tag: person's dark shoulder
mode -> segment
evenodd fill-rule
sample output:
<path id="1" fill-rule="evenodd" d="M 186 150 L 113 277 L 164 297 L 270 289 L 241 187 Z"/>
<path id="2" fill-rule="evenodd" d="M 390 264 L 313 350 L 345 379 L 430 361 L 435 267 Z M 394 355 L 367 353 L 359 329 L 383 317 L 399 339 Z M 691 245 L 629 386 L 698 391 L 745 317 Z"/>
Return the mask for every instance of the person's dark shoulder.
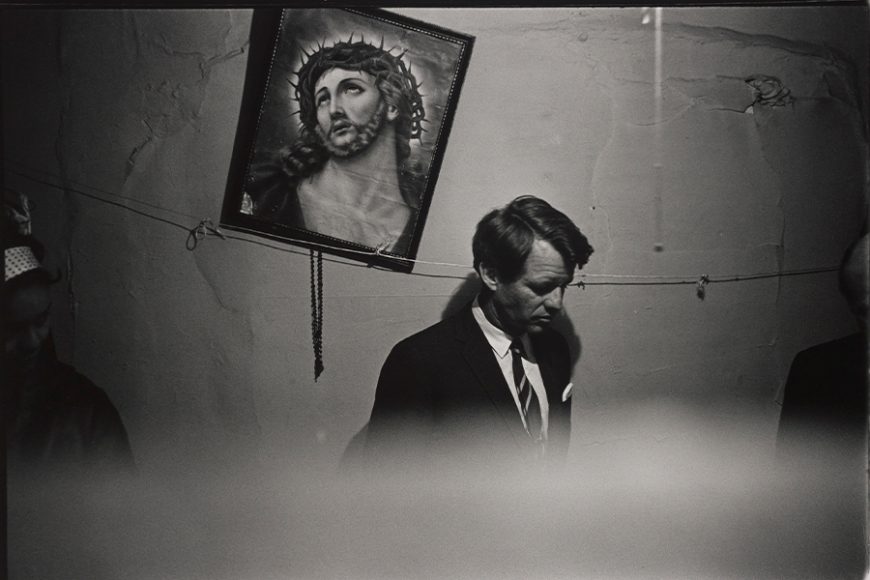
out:
<path id="1" fill-rule="evenodd" d="M 867 355 L 867 349 L 866 335 L 862 333 L 855 333 L 850 335 L 815 345 L 800 351 L 795 357 L 793 366 L 800 367 L 812 366 L 823 367 L 834 365 L 852 364 L 862 366 L 866 365 Z"/>
<path id="2" fill-rule="evenodd" d="M 794 357 L 785 386 L 783 404 L 785 409 L 797 409 L 819 407 L 854 407 L 862 409 L 866 406 L 867 366 L 866 338 L 861 334 L 855 334 L 816 345 L 801 351 Z"/>
<path id="3" fill-rule="evenodd" d="M 53 398 L 54 402 L 71 409 L 110 409 L 114 411 L 114 406 L 105 391 L 99 387 L 68 364 L 58 363 L 54 385 Z"/>

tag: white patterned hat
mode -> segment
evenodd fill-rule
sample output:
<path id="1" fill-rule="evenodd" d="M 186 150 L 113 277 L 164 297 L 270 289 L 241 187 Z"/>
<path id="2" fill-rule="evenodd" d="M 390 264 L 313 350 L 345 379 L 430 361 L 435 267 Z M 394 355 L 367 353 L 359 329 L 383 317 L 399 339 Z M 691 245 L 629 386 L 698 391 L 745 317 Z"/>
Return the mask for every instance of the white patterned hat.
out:
<path id="1" fill-rule="evenodd" d="M 28 271 L 38 269 L 41 265 L 29 246 L 17 246 L 5 249 L 4 255 L 5 267 L 5 274 L 4 283 Z"/>

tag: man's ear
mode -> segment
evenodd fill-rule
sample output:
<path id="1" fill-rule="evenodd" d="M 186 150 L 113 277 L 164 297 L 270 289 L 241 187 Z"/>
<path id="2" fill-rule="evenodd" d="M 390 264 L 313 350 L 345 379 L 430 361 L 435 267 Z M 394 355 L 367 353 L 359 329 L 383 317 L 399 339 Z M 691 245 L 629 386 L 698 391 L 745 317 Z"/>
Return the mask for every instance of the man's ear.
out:
<path id="1" fill-rule="evenodd" d="M 389 121 L 394 121 L 398 116 L 398 108 L 392 104 L 388 104 L 386 110 L 386 119 Z"/>
<path id="2" fill-rule="evenodd" d="M 479 265 L 479 275 L 483 284 L 490 290 L 494 292 L 499 285 L 499 280 L 497 270 L 485 263 L 481 262 Z"/>

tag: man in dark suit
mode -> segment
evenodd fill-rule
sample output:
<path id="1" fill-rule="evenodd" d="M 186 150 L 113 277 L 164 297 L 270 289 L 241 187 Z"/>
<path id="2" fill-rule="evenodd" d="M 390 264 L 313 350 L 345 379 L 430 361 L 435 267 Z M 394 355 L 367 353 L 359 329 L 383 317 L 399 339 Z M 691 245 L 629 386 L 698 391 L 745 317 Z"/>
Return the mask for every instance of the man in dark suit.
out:
<path id="1" fill-rule="evenodd" d="M 477 297 L 457 314 L 399 342 L 389 354 L 380 374 L 367 434 L 366 456 L 387 466 L 444 465 L 485 469 L 516 459 L 521 461 L 564 457 L 570 438 L 571 359 L 565 339 L 548 326 L 561 310 L 564 291 L 573 278 L 574 269 L 583 267 L 593 250 L 584 235 L 568 217 L 537 197 L 521 196 L 502 208 L 491 211 L 479 222 L 472 244 L 474 265 L 483 285 Z"/>

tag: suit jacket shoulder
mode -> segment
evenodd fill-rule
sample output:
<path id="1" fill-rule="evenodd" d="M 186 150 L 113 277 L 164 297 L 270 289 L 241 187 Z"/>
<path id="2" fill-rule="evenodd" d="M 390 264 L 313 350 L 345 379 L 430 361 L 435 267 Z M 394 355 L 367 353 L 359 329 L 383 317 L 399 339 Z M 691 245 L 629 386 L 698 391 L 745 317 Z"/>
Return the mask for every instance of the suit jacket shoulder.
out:
<path id="1" fill-rule="evenodd" d="M 403 448 L 416 457 L 424 456 L 436 447 L 438 452 L 458 449 L 469 454 L 486 455 L 496 449 L 527 447 L 531 441 L 524 429 L 508 385 L 492 351 L 473 315 L 469 304 L 457 314 L 404 339 L 394 346 L 382 367 L 368 428 L 367 449 Z M 548 330 L 532 337 L 533 345 L 548 394 L 551 439 L 561 454 L 566 449 L 570 433 L 570 401 L 561 401 L 561 394 L 570 379 L 570 362 L 566 340 L 556 332 Z"/>
<path id="2" fill-rule="evenodd" d="M 784 407 L 811 405 L 853 406 L 861 403 L 854 398 L 866 392 L 867 350 L 866 335 L 859 333 L 816 345 L 799 352 L 794 359 L 789 372 L 784 395 Z"/>
<path id="3" fill-rule="evenodd" d="M 778 430 L 777 451 L 783 458 L 791 460 L 802 457 L 837 459 L 845 454 L 866 460 L 867 402 L 867 350 L 866 335 L 855 334 L 814 346 L 800 352 L 794 358 L 786 382 Z"/>

